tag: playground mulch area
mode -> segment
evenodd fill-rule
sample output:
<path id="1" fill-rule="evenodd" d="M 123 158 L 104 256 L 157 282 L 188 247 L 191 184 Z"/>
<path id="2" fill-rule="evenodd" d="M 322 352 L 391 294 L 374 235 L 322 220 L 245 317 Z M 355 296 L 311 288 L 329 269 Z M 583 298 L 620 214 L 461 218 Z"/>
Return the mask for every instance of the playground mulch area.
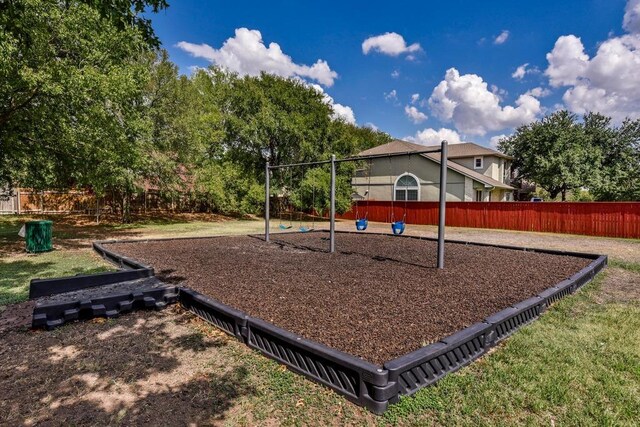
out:
<path id="1" fill-rule="evenodd" d="M 385 235 L 337 233 L 335 254 L 328 253 L 328 232 L 284 233 L 272 235 L 272 245 L 250 236 L 203 238 L 109 244 L 108 248 L 154 267 L 157 275 L 166 282 L 182 284 L 235 308 L 307 338 L 375 363 L 380 364 L 443 338 L 509 306 L 524 300 L 571 276 L 587 265 L 591 260 L 575 257 L 453 243 L 446 243 L 445 270 L 436 269 L 436 242 Z"/>

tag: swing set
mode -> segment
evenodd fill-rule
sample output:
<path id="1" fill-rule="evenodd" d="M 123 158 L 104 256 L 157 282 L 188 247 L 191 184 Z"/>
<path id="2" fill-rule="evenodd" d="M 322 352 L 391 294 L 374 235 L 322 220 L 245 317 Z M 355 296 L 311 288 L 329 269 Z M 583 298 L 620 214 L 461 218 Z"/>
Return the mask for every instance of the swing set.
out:
<path id="1" fill-rule="evenodd" d="M 368 226 L 368 217 L 370 193 L 372 159 L 388 158 L 390 167 L 390 179 L 392 180 L 391 171 L 391 157 L 408 156 L 410 165 L 412 155 L 417 155 L 425 153 L 440 153 L 440 174 L 437 266 L 440 270 L 444 268 L 444 245 L 445 223 L 447 165 L 448 157 L 448 145 L 446 141 L 442 141 L 441 146 L 419 151 L 412 151 L 349 157 L 338 159 L 333 154 L 330 160 L 324 160 L 311 162 L 276 165 L 271 165 L 266 157 L 265 174 L 265 241 L 270 243 L 270 177 L 271 171 L 281 169 L 290 169 L 296 167 L 313 167 L 327 164 L 331 164 L 330 201 L 330 224 L 329 253 L 335 253 L 335 216 L 336 164 L 344 162 L 359 162 L 365 160 L 369 160 L 367 183 L 367 190 L 365 194 L 366 208 L 364 215 L 360 215 L 358 199 L 356 202 L 356 219 L 355 223 L 357 231 L 365 231 Z M 406 225 L 408 191 L 405 191 L 403 197 L 404 205 L 402 219 L 395 220 L 394 200 L 397 196 L 392 182 L 391 181 L 392 191 L 390 222 L 393 235 L 400 235 L 404 233 Z M 293 207 L 290 203 L 289 218 L 289 225 L 284 223 L 281 211 L 279 228 L 285 230 L 293 228 Z M 303 215 L 301 212 L 298 231 L 306 233 L 315 229 L 315 219 L 314 215 L 312 225 L 303 225 Z M 313 206 L 315 206 L 315 183 L 312 183 L 312 194 Z M 292 172 L 290 172 L 290 182 L 292 185 Z"/>
<path id="2" fill-rule="evenodd" d="M 366 209 L 364 217 L 361 217 L 359 211 L 359 201 L 357 198 L 355 203 L 356 213 L 356 218 L 355 223 L 357 231 L 363 231 L 367 229 L 368 223 L 369 201 L 370 193 L 371 173 L 372 161 L 373 160 L 369 159 L 367 171 L 367 177 L 368 175 L 367 184 L 367 189 L 365 193 L 366 203 Z"/>
<path id="3" fill-rule="evenodd" d="M 393 171 L 391 157 L 389 157 L 389 170 L 390 186 L 392 194 L 391 197 L 390 220 L 391 230 L 394 235 L 400 235 L 404 233 L 406 225 L 407 202 L 409 198 L 408 191 L 404 191 L 402 200 L 404 201 L 404 205 L 402 219 L 396 220 L 395 215 L 394 202 L 397 198 L 397 195 L 393 181 Z M 363 231 L 367 229 L 368 223 L 369 203 L 371 179 L 371 175 L 372 159 L 369 159 L 367 178 L 367 189 L 365 193 L 365 197 L 366 207 L 364 216 L 360 216 L 359 205 L 359 201 L 357 198 L 355 204 L 356 216 L 355 223 L 357 231 Z M 408 169 L 411 170 L 411 154 L 408 155 L 409 162 Z"/>
<path id="4" fill-rule="evenodd" d="M 291 195 L 290 192 L 293 188 L 293 174 L 291 169 L 290 172 L 289 181 L 290 185 L 288 189 L 289 194 L 283 191 L 283 199 L 286 198 L 287 204 L 287 208 L 286 213 L 289 219 L 288 222 L 283 218 L 285 212 L 284 211 L 283 206 L 285 202 L 281 201 L 279 205 L 279 229 L 284 230 L 288 230 L 293 228 L 294 206 L 290 199 Z M 304 214 L 301 210 L 299 213 L 298 220 L 299 225 L 298 230 L 300 232 L 307 232 L 315 230 L 315 213 L 311 211 L 311 224 L 308 220 L 304 221 Z M 311 186 L 312 190 L 312 210 L 315 209 L 315 181 L 313 181 Z"/>

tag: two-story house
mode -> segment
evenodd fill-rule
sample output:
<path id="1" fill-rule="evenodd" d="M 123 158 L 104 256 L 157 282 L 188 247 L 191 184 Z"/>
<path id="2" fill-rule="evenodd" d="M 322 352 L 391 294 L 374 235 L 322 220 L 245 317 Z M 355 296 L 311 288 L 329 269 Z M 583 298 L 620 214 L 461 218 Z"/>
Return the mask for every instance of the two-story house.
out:
<path id="1" fill-rule="evenodd" d="M 376 158 L 369 161 L 363 161 L 364 167 L 358 170 L 352 180 L 354 191 L 354 199 L 410 201 L 438 201 L 439 187 L 440 153 L 409 154 L 400 156 Z M 472 143 L 463 143 L 448 145 L 447 180 L 447 201 L 512 201 L 514 188 L 509 185 L 511 172 L 511 157 L 497 151 Z M 429 147 L 400 140 L 394 140 L 389 143 L 359 153 L 359 155 L 376 155 L 394 153 L 409 153 L 413 151 L 423 151 Z"/>

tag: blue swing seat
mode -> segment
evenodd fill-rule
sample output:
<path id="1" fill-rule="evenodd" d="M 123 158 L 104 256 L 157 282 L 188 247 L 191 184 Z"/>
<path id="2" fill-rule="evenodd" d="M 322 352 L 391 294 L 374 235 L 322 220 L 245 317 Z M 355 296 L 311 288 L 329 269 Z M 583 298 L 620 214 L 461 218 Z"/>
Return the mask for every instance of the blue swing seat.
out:
<path id="1" fill-rule="evenodd" d="M 363 231 L 367 229 L 368 224 L 368 220 L 366 218 L 362 218 L 360 219 L 356 219 L 355 223 L 357 231 Z"/>
<path id="2" fill-rule="evenodd" d="M 279 228 L 283 230 L 290 229 L 293 227 L 290 225 L 281 224 L 280 223 Z"/>
<path id="3" fill-rule="evenodd" d="M 312 231 L 313 229 L 313 228 L 302 226 L 300 228 L 299 226 L 299 231 L 304 233 L 307 232 Z"/>
<path id="4" fill-rule="evenodd" d="M 391 225 L 392 231 L 394 235 L 402 235 L 405 230 L 405 221 L 395 221 L 397 222 L 392 222 Z"/>

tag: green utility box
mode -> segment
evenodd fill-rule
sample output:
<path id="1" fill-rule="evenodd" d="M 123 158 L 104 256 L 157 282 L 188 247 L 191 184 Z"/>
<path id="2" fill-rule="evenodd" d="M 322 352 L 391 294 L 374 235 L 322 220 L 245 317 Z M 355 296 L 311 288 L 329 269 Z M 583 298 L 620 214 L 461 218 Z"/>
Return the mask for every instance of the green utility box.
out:
<path id="1" fill-rule="evenodd" d="M 26 251 L 32 253 L 39 253 L 53 250 L 52 237 L 52 228 L 53 222 L 48 220 L 40 220 L 36 221 L 28 221 L 25 225 L 25 229 Z"/>

